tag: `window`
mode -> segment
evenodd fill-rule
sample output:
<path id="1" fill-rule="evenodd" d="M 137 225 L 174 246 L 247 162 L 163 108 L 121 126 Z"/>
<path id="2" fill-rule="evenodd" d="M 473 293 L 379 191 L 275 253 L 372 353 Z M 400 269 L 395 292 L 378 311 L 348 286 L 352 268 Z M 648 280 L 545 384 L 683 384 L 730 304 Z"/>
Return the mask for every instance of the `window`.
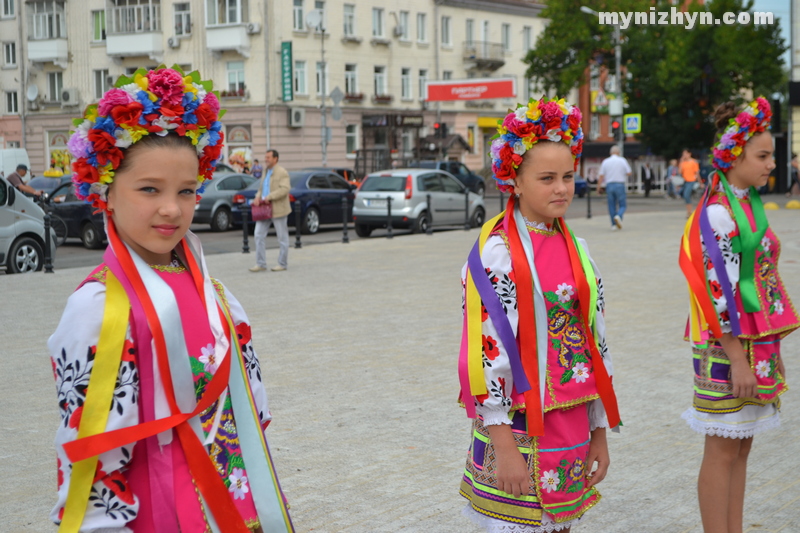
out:
<path id="1" fill-rule="evenodd" d="M 474 45 L 474 19 L 466 19 L 466 45 L 470 47 Z"/>
<path id="2" fill-rule="evenodd" d="M 327 64 L 322 62 L 316 62 L 316 93 L 319 97 L 324 93 L 326 96 L 328 93 L 329 79 L 327 67 Z"/>
<path id="3" fill-rule="evenodd" d="M 303 8 L 303 0 L 293 0 L 293 31 L 304 31 L 305 27 L 304 25 Z"/>
<path id="4" fill-rule="evenodd" d="M 0 15 L 4 18 L 9 18 L 15 16 L 15 0 L 2 0 L 2 12 Z"/>
<path id="5" fill-rule="evenodd" d="M 315 10 L 319 11 L 321 16 L 320 21 L 320 28 L 324 33 L 327 29 L 326 19 L 325 2 L 322 0 L 315 0 Z"/>
<path id="6" fill-rule="evenodd" d="M 501 27 L 501 36 L 502 46 L 504 51 L 510 51 L 510 32 L 511 34 L 510 24 L 504 22 Z"/>
<path id="7" fill-rule="evenodd" d="M 294 84 L 294 90 L 296 94 L 303 95 L 307 95 L 306 72 L 306 61 L 295 61 Z"/>
<path id="8" fill-rule="evenodd" d="M 408 130 L 404 130 L 401 134 L 401 142 L 403 157 L 413 157 L 413 152 L 415 132 Z"/>
<path id="9" fill-rule="evenodd" d="M 374 94 L 379 96 L 388 94 L 387 93 L 386 67 L 382 66 L 374 66 Z"/>
<path id="10" fill-rule="evenodd" d="M 590 140 L 596 140 L 600 135 L 600 117 L 596 114 L 592 114 L 590 121 L 590 134 L 589 136 Z"/>
<path id="11" fill-rule="evenodd" d="M 27 3 L 28 23 L 28 30 L 29 38 L 37 40 L 48 39 L 66 38 L 66 22 L 64 6 L 64 2 L 59 0 L 39 0 Z"/>
<path id="12" fill-rule="evenodd" d="M 345 135 L 346 143 L 346 152 L 349 154 L 355 153 L 358 148 L 358 126 L 354 124 L 346 125 L 346 137 Z"/>
<path id="13" fill-rule="evenodd" d="M 372 17 L 373 23 L 372 32 L 372 36 L 376 38 L 384 38 L 384 8 L 372 8 Z"/>
<path id="14" fill-rule="evenodd" d="M 101 69 L 99 70 L 94 70 L 94 87 L 95 99 L 100 99 L 103 95 L 109 88 L 108 80 L 109 76 L 109 72 L 108 69 Z"/>
<path id="15" fill-rule="evenodd" d="M 409 11 L 400 11 L 399 16 L 399 20 L 398 24 L 400 35 L 400 39 L 405 41 L 409 40 Z"/>
<path id="16" fill-rule="evenodd" d="M 16 66 L 16 43 L 12 42 L 7 43 L 3 43 L 3 66 L 9 67 Z"/>
<path id="17" fill-rule="evenodd" d="M 344 4 L 344 18 L 343 22 L 344 26 L 343 29 L 345 37 L 351 37 L 355 36 L 355 5 L 351 4 Z"/>
<path id="18" fill-rule="evenodd" d="M 244 63 L 243 61 L 232 61 L 227 63 L 228 91 L 240 92 L 245 90 Z"/>
<path id="19" fill-rule="evenodd" d="M 451 22 L 451 18 L 448 16 L 441 16 L 441 46 L 452 46 L 450 27 Z"/>
<path id="20" fill-rule="evenodd" d="M 401 98 L 407 100 L 412 99 L 412 91 L 411 72 L 411 68 L 401 68 Z"/>
<path id="21" fill-rule="evenodd" d="M 596 63 L 592 62 L 590 66 L 590 91 L 600 91 L 600 70 Z"/>
<path id="22" fill-rule="evenodd" d="M 207 12 L 207 25 L 236 24 L 248 21 L 248 0 L 206 0 Z"/>
<path id="23" fill-rule="evenodd" d="M 417 42 L 423 43 L 427 42 L 426 13 L 417 13 Z"/>
<path id="24" fill-rule="evenodd" d="M 6 98 L 6 113 L 11 114 L 19 114 L 18 103 L 18 97 L 17 92 L 5 92 Z"/>
<path id="25" fill-rule="evenodd" d="M 91 12 L 92 18 L 93 31 L 92 42 L 101 42 L 106 40 L 106 27 L 105 10 L 94 10 Z"/>
<path id="26" fill-rule="evenodd" d="M 175 35 L 178 36 L 185 36 L 191 34 L 191 23 L 190 4 L 188 1 L 183 3 L 178 3 L 174 4 L 174 13 Z"/>
<path id="27" fill-rule="evenodd" d="M 6 148 L 20 148 L 20 141 L 6 141 Z"/>
<path id="28" fill-rule="evenodd" d="M 358 94 L 357 69 L 357 64 L 345 64 L 345 94 Z"/>
<path id="29" fill-rule="evenodd" d="M 442 79 L 444 80 L 448 80 L 452 79 L 452 71 L 446 70 L 442 72 Z"/>
<path id="30" fill-rule="evenodd" d="M 115 0 L 108 10 L 108 33 L 115 34 L 161 32 L 161 16 L 160 3 L 156 0 Z"/>
<path id="31" fill-rule="evenodd" d="M 421 100 L 425 98 L 428 75 L 428 69 L 419 69 L 419 94 Z"/>
<path id="32" fill-rule="evenodd" d="M 62 72 L 48 72 L 48 100 L 52 102 L 61 102 L 61 94 L 63 86 L 63 77 Z"/>
<path id="33" fill-rule="evenodd" d="M 532 30 L 530 26 L 525 26 L 523 29 L 523 51 L 526 52 L 532 49 Z"/>

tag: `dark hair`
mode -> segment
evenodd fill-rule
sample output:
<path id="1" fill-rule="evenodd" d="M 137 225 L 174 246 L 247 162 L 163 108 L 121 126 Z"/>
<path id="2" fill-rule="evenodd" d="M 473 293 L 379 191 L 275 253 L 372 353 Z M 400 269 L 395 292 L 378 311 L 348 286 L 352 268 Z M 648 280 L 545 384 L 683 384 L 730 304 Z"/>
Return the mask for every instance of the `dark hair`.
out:
<path id="1" fill-rule="evenodd" d="M 187 148 L 196 153 L 196 149 L 189 137 L 179 135 L 176 133 L 168 133 L 166 136 L 160 136 L 155 134 L 151 134 L 144 136 L 137 142 L 123 150 L 123 157 L 118 168 L 114 171 L 117 172 L 124 170 L 130 157 L 139 152 L 141 148 L 147 147 L 156 148 Z"/>
<path id="2" fill-rule="evenodd" d="M 260 161 L 258 159 L 254 159 L 254 162 L 257 163 Z"/>
<path id="3" fill-rule="evenodd" d="M 733 102 L 729 101 L 718 106 L 714 112 L 715 127 L 721 134 L 728 126 L 730 118 L 735 118 L 739 112 L 736 105 Z"/>
<path id="4" fill-rule="evenodd" d="M 22 170 L 27 171 L 28 169 L 27 165 L 23 164 L 18 164 L 16 168 L 17 171 Z"/>
<path id="5" fill-rule="evenodd" d="M 277 150 L 273 149 L 269 149 L 265 152 L 270 153 L 271 153 L 274 158 L 279 159 L 279 155 Z"/>

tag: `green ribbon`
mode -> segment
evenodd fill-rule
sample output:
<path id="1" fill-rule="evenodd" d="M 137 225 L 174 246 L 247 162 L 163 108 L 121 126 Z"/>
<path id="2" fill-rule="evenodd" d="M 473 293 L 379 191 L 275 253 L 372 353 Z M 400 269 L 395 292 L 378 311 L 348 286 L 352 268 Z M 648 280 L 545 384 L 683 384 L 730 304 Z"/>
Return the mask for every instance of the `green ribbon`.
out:
<path id="1" fill-rule="evenodd" d="M 750 187 L 749 194 L 756 230 L 752 230 L 751 224 L 742 207 L 740 201 L 733 193 L 724 175 L 719 173 L 721 183 L 734 215 L 735 221 L 739 231 L 739 236 L 732 239 L 732 251 L 741 253 L 739 287 L 739 291 L 744 307 L 745 312 L 755 312 L 761 309 L 755 285 L 754 275 L 755 267 L 755 253 L 768 228 L 768 224 L 762 200 L 755 187 Z"/>

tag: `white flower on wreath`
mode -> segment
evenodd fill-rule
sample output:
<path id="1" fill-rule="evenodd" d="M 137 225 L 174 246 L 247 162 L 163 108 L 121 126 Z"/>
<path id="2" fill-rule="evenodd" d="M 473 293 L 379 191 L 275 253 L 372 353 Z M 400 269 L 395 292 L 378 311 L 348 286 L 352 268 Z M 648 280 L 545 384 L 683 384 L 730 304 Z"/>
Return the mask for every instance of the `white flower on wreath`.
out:
<path id="1" fill-rule="evenodd" d="M 774 305 L 775 311 L 778 315 L 782 315 L 784 311 L 784 306 L 782 302 L 783 301 L 777 300 Z"/>
<path id="2" fill-rule="evenodd" d="M 201 348 L 201 356 L 199 357 L 199 361 L 204 364 L 204 371 L 214 374 L 219 366 L 219 361 L 217 361 L 213 344 L 209 344 L 205 347 Z"/>
<path id="3" fill-rule="evenodd" d="M 558 472 L 555 470 L 550 470 L 544 472 L 540 479 L 541 483 L 541 488 L 549 493 L 556 490 L 560 482 L 560 478 Z"/>
<path id="4" fill-rule="evenodd" d="M 763 360 L 756 364 L 755 368 L 757 376 L 763 378 L 768 378 L 770 374 L 771 368 L 769 361 Z"/>
<path id="5" fill-rule="evenodd" d="M 233 472 L 228 476 L 229 482 L 230 480 L 229 492 L 233 493 L 233 499 L 245 499 L 245 495 L 249 492 L 248 481 L 247 477 L 244 474 L 244 470 L 239 468 L 234 467 Z"/>
<path id="6" fill-rule="evenodd" d="M 556 293 L 558 297 L 558 301 L 561 303 L 569 302 L 574 294 L 574 290 L 572 286 L 566 283 L 558 284 Z"/>
<path id="7" fill-rule="evenodd" d="M 771 242 L 769 238 L 765 236 L 766 237 L 763 237 L 761 241 L 761 245 L 765 252 L 769 252 L 771 244 Z"/>
<path id="8" fill-rule="evenodd" d="M 589 370 L 584 363 L 579 362 L 574 365 L 572 369 L 573 375 L 573 379 L 578 383 L 583 383 L 588 379 L 589 375 Z"/>
<path id="9" fill-rule="evenodd" d="M 562 140 L 561 135 L 560 137 L 559 133 L 561 130 L 560 128 L 552 128 L 546 132 L 547 137 L 549 141 L 556 142 L 561 142 Z"/>

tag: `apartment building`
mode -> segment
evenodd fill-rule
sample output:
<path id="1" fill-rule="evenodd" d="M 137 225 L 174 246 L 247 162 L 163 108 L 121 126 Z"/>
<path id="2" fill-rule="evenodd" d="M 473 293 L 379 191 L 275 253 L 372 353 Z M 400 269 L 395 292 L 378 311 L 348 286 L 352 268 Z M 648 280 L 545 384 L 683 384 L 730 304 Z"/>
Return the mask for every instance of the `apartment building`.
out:
<path id="1" fill-rule="evenodd" d="M 329 166 L 353 166 L 357 150 L 383 151 L 391 159 L 413 158 L 420 140 L 433 133 L 433 123 L 446 124 L 449 133 L 459 135 L 469 147 L 458 157 L 476 170 L 485 166 L 486 143 L 498 120 L 517 101 L 526 100 L 530 92 L 522 60 L 544 27 L 541 4 L 526 0 L 371 0 L 366 2 L 322 0 L 0 0 L 0 41 L 4 51 L 0 68 L 0 147 L 22 146 L 28 149 L 35 173 L 68 163 L 64 149 L 72 121 L 89 104 L 96 101 L 117 77 L 143 67 L 179 64 L 187 71 L 197 69 L 221 91 L 226 139 L 225 162 L 241 165 L 272 147 L 281 153 L 281 163 L 289 169 L 322 164 L 322 104 L 328 129 L 325 163 Z M 505 99 L 431 103 L 422 100 L 427 80 L 506 77 L 516 79 L 517 97 Z M 342 99 L 336 106 L 329 96 L 337 87 Z"/>

